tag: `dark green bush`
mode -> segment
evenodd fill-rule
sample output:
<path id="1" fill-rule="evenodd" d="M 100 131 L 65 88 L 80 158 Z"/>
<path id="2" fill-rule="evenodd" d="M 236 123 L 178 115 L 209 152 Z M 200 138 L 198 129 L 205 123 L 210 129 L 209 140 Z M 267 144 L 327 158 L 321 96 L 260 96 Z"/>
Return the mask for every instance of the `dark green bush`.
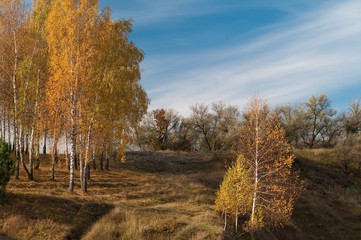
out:
<path id="1" fill-rule="evenodd" d="M 11 151 L 9 145 L 5 142 L 0 139 L 0 204 L 2 204 L 5 200 L 5 196 L 6 186 L 10 179 L 10 175 L 12 174 L 13 166 L 13 162 L 10 157 L 10 153 Z"/>

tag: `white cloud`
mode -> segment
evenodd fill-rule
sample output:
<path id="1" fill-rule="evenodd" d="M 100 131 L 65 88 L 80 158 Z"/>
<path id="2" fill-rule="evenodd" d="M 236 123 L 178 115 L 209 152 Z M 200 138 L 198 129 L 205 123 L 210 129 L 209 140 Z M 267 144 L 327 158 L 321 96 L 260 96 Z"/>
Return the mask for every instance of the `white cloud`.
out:
<path id="1" fill-rule="evenodd" d="M 246 44 L 219 49 L 210 49 L 206 51 L 168 56 L 167 55 L 149 56 L 143 64 L 144 72 L 143 77 L 148 93 L 152 100 L 151 108 L 173 108 L 186 116 L 189 112 L 189 106 L 198 102 L 209 103 L 222 100 L 224 102 L 243 106 L 245 100 L 256 92 L 268 98 L 270 102 L 275 104 L 304 99 L 314 93 L 322 91 L 331 91 L 346 85 L 351 85 L 361 80 L 361 1 L 344 1 L 325 9 L 316 10 L 305 15 L 299 15 L 292 21 L 267 27 L 259 37 Z M 160 79 L 159 84 L 154 84 Z"/>

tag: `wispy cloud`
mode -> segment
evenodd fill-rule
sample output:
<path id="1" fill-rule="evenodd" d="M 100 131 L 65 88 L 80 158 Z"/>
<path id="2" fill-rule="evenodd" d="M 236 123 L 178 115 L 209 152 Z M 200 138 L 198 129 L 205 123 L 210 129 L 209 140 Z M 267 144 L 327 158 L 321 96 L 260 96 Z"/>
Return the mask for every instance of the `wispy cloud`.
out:
<path id="1" fill-rule="evenodd" d="M 133 18 L 137 26 L 153 24 L 175 18 L 195 16 L 211 13 L 215 11 L 221 11 L 210 4 L 204 4 L 208 0 L 200 0 L 196 1 L 190 0 L 180 0 L 176 1 L 162 0 L 156 0 L 152 1 L 146 0 L 136 0 L 131 3 L 132 8 L 127 7 L 123 9 L 118 9 L 114 10 L 114 15 L 119 16 L 126 18 Z"/>
<path id="2" fill-rule="evenodd" d="M 137 0 L 117 2 L 115 1 L 102 1 L 102 5 L 111 4 L 114 10 L 114 15 L 124 18 L 128 18 L 132 17 L 135 21 L 135 25 L 140 26 L 145 25 L 154 24 L 184 17 L 200 16 L 209 14 L 235 11 L 243 9 L 256 8 L 269 8 L 278 9 L 284 11 L 297 13 L 301 7 L 299 6 L 308 7 L 315 5 L 319 5 L 325 2 L 337 1 L 335 0 L 320 0 L 316 2 L 313 0 L 291 1 L 277 0 L 270 1 L 266 0 L 252 1 L 242 1 L 204 0 L 179 0 L 175 1 L 171 0 Z M 113 7 L 118 4 L 122 7 Z"/>
<path id="3" fill-rule="evenodd" d="M 185 115 L 189 112 L 188 106 L 198 102 L 210 103 L 216 101 L 221 101 L 242 106 L 248 98 L 256 92 L 268 98 L 271 103 L 275 104 L 304 99 L 314 93 L 332 91 L 339 88 L 361 82 L 361 1 L 343 1 L 323 9 L 317 9 L 304 15 L 298 15 L 290 22 L 273 25 L 261 30 L 258 37 L 242 44 L 219 49 L 209 49 L 205 51 L 173 55 L 167 55 L 149 56 L 142 66 L 144 70 L 143 79 L 149 95 L 152 100 L 151 108 L 173 108 Z"/>

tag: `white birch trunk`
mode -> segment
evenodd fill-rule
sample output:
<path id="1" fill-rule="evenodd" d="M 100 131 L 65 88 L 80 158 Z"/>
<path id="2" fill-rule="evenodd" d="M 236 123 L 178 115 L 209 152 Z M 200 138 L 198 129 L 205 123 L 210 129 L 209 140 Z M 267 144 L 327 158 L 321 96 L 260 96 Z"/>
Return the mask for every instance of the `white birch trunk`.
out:
<path id="1" fill-rule="evenodd" d="M 39 141 L 40 136 L 39 129 L 37 126 L 36 130 L 35 145 L 34 144 L 35 153 L 35 157 L 36 161 L 34 169 L 39 169 L 40 165 L 40 160 L 39 156 L 40 148 L 39 150 L 40 146 Z"/>
<path id="2" fill-rule="evenodd" d="M 30 139 L 29 144 L 29 173 L 31 177 L 32 179 L 33 177 L 33 156 L 34 140 L 34 135 L 35 129 L 34 125 L 31 129 Z"/>
<path id="3" fill-rule="evenodd" d="M 70 176 L 69 187 L 69 191 L 73 192 L 74 186 L 74 166 L 76 155 L 76 141 L 77 137 L 76 120 L 76 105 L 74 93 L 75 92 L 71 91 L 71 133 L 70 131 L 71 138 L 70 145 L 71 149 L 70 154 Z"/>
<path id="4" fill-rule="evenodd" d="M 93 119 L 91 119 L 90 122 L 88 130 L 88 135 L 87 135 L 85 151 L 84 162 L 84 169 L 81 176 L 82 176 L 83 180 L 82 181 L 82 188 L 83 192 L 87 193 L 87 182 L 89 171 L 90 155 L 91 137 L 92 132 L 92 128 L 93 122 L 92 124 Z"/>
<path id="5" fill-rule="evenodd" d="M 222 230 L 226 230 L 227 222 L 227 211 L 225 211 L 225 220 L 224 229 Z"/>
<path id="6" fill-rule="evenodd" d="M 12 78 L 13 95 L 14 109 L 14 143 L 14 147 L 16 156 L 19 149 L 16 147 L 18 143 L 17 142 L 16 136 L 17 128 L 17 120 L 16 122 L 17 116 L 17 111 L 18 113 L 17 104 L 17 88 L 16 79 L 17 63 L 18 59 L 17 42 L 16 32 L 14 30 L 13 34 L 14 40 L 14 55 L 15 53 L 14 62 L 14 66 Z M 19 177 L 19 158 L 17 157 L 16 158 L 16 163 L 15 178 L 18 179 Z"/>
<path id="7" fill-rule="evenodd" d="M 7 121 L 7 127 L 8 137 L 7 135 L 8 139 L 8 143 L 11 147 L 11 126 L 10 122 L 11 123 L 10 108 L 9 109 Z"/>
<path id="8" fill-rule="evenodd" d="M 253 236 L 253 234 L 255 213 L 256 207 L 256 202 L 258 187 L 258 165 L 259 149 L 259 131 L 258 127 L 259 125 L 258 118 L 258 114 L 257 112 L 256 121 L 256 143 L 255 160 L 255 172 L 254 191 L 253 198 L 251 220 L 252 228 L 251 230 Z"/>
<path id="9" fill-rule="evenodd" d="M 68 169 L 69 171 L 70 167 L 70 161 L 68 147 L 69 145 L 68 140 L 68 136 L 66 132 L 65 135 L 65 154 L 66 162 L 66 166 Z"/>

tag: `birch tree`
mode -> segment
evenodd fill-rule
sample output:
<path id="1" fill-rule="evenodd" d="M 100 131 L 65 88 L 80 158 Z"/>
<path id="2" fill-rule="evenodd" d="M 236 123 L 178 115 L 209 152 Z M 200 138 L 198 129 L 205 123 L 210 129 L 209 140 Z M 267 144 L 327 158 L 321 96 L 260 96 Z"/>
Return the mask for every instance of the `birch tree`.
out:
<path id="1" fill-rule="evenodd" d="M 27 86 L 22 85 L 23 82 L 19 78 L 19 65 L 26 55 L 26 47 L 24 34 L 26 29 L 27 13 L 25 6 L 24 1 L 20 0 L 5 0 L 0 2 L 0 26 L 1 36 L 2 54 L 6 59 L 6 66 L 3 68 L 6 72 L 6 77 L 12 86 L 11 94 L 13 101 L 13 134 L 14 138 L 13 142 L 15 146 L 16 152 L 18 157 L 16 162 L 15 175 L 17 180 L 19 176 L 19 164 L 21 163 L 25 173 L 30 180 L 32 178 L 25 164 L 22 151 L 23 147 L 23 127 L 22 120 L 23 110 L 20 106 L 24 106 L 23 101 L 24 97 L 21 98 L 19 93 L 20 89 L 26 89 Z"/>
<path id="2" fill-rule="evenodd" d="M 110 144 L 115 145 L 119 153 L 119 157 L 123 160 L 126 143 L 133 140 L 130 136 L 146 112 L 149 101 L 146 93 L 140 83 L 141 74 L 140 63 L 144 57 L 143 51 L 138 49 L 135 45 L 129 38 L 130 33 L 132 32 L 130 20 L 110 21 L 110 10 L 106 8 L 102 15 L 99 28 L 100 32 L 99 39 L 101 52 L 98 61 L 98 67 L 96 70 L 96 76 L 93 80 L 91 89 L 95 91 L 92 96 L 90 113 L 90 119 L 93 119 L 93 127 L 95 131 L 105 145 L 103 149 L 111 148 Z"/>
<path id="3" fill-rule="evenodd" d="M 244 217 L 248 215 L 250 211 L 252 204 L 252 196 L 253 186 L 251 183 L 251 174 L 250 170 L 246 168 L 243 155 L 241 153 L 238 157 L 236 162 L 230 167 L 228 169 L 220 186 L 215 203 L 215 207 L 216 211 L 222 212 L 225 220 L 224 229 L 225 230 L 227 226 L 227 221 L 235 223 L 235 233 L 238 229 L 238 221 L 240 217 Z"/>
<path id="4" fill-rule="evenodd" d="M 32 76 L 30 84 L 30 92 L 31 96 L 28 101 L 28 105 L 30 114 L 29 121 L 30 130 L 29 153 L 29 171 L 31 176 L 33 176 L 34 152 L 35 151 L 36 166 L 38 166 L 40 162 L 39 157 L 39 146 L 40 128 L 41 124 L 40 120 L 41 114 L 44 108 L 40 107 L 45 105 L 43 102 L 45 93 L 44 89 L 48 79 L 48 48 L 45 37 L 45 23 L 48 17 L 51 5 L 50 4 L 51 0 L 38 0 L 33 2 L 33 11 L 29 22 L 30 36 L 33 41 L 32 59 L 30 63 L 29 70 L 30 71 L 29 76 Z"/>
<path id="5" fill-rule="evenodd" d="M 98 7 L 98 0 L 53 0 L 46 27 L 46 39 L 49 47 L 50 61 L 49 66 L 51 75 L 47 87 L 47 102 L 53 108 L 61 108 L 65 113 L 60 115 L 67 116 L 70 127 L 61 125 L 63 129 L 70 129 L 70 175 L 69 190 L 73 192 L 74 184 L 74 168 L 75 158 L 78 152 L 80 157 L 80 170 L 82 191 L 87 192 L 86 181 L 87 172 L 89 169 L 91 144 L 95 142 L 91 138 L 95 132 L 106 150 L 117 145 L 119 155 L 124 159 L 125 144 L 130 140 L 129 133 L 136 125 L 145 112 L 149 101 L 145 92 L 140 84 L 140 69 L 139 64 L 142 60 L 144 55 L 142 51 L 136 48 L 133 42 L 128 39 L 131 32 L 131 21 L 114 21 L 110 19 L 111 12 L 108 7 L 99 14 Z M 56 112 L 49 109 L 52 119 L 56 119 Z M 76 150 L 77 143 L 81 147 L 80 151 Z"/>
<path id="6" fill-rule="evenodd" d="M 250 211 L 250 219 L 245 224 L 245 229 L 252 234 L 265 226 L 277 227 L 282 226 L 291 219 L 294 201 L 299 196 L 300 186 L 297 175 L 292 172 L 292 164 L 294 160 L 291 150 L 286 141 L 284 131 L 280 126 L 277 116 L 274 111 L 270 110 L 265 101 L 258 97 L 253 97 L 245 108 L 243 115 L 244 119 L 241 128 L 241 151 L 245 158 L 245 164 L 251 170 L 253 187 L 252 196 L 252 203 Z"/>
<path id="7" fill-rule="evenodd" d="M 70 117 L 70 163 L 70 171 L 69 190 L 73 192 L 74 184 L 74 163 L 76 155 L 76 143 L 78 135 L 79 125 L 79 109 L 85 89 L 86 82 L 89 78 L 95 63 L 94 58 L 96 52 L 94 35 L 96 28 L 95 28 L 98 17 L 98 0 L 58 0 L 53 1 L 46 27 L 47 34 L 46 39 L 49 47 L 50 55 L 50 67 L 51 75 L 49 79 L 48 89 L 49 103 L 55 105 L 59 98 L 50 98 L 54 91 L 59 91 L 63 93 L 68 106 L 67 110 Z"/>

